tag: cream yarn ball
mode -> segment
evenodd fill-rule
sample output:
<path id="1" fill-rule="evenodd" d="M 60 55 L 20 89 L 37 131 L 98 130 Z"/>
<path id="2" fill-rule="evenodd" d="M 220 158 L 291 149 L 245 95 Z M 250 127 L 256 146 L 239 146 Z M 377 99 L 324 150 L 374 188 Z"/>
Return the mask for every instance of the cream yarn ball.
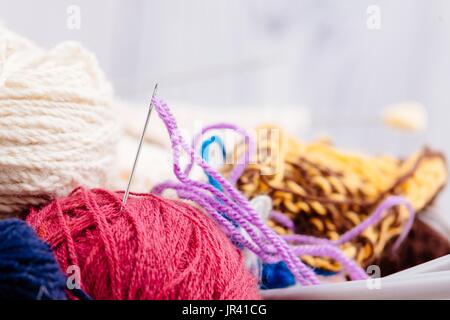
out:
<path id="1" fill-rule="evenodd" d="M 45 50 L 35 45 L 30 41 L 0 26 L 0 218 L 22 213 L 31 205 L 38 205 L 53 197 L 67 195 L 75 186 L 100 187 L 105 185 L 109 166 L 115 151 L 117 136 L 117 128 L 114 113 L 111 109 L 113 96 L 111 86 L 106 79 L 94 56 L 75 42 L 65 42 L 49 50 Z"/>

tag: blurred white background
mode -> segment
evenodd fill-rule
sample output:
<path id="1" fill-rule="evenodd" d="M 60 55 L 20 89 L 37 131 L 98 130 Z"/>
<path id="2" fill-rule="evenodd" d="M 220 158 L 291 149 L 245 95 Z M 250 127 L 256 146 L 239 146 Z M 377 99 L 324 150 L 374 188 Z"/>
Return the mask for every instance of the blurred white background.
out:
<path id="1" fill-rule="evenodd" d="M 296 118 L 295 107 L 306 106 L 310 112 L 312 121 L 308 130 L 301 130 L 302 138 L 311 138 L 322 133 L 330 135 L 337 145 L 373 153 L 391 153 L 404 156 L 427 143 L 450 154 L 449 130 L 450 101 L 450 0 L 350 0 L 344 1 L 322 0 L 99 0 L 0 0 L 0 19 L 7 27 L 32 39 L 40 45 L 51 46 L 63 40 L 77 40 L 96 53 L 100 63 L 115 86 L 117 96 L 146 105 L 155 82 L 160 82 L 160 95 L 169 101 L 178 101 L 210 107 L 212 112 L 225 112 L 224 107 L 232 105 L 242 108 L 248 106 L 292 110 L 292 118 Z M 379 117 L 382 108 L 388 104 L 413 100 L 426 105 L 429 121 L 427 131 L 420 133 L 406 133 L 382 126 Z M 68 8 L 75 4 L 80 10 L 80 29 L 67 28 Z M 368 28 L 367 23 L 372 16 L 367 10 L 373 4 L 379 9 L 379 29 Z M 441 196 L 441 202 L 450 209 L 450 200 L 447 193 Z"/>

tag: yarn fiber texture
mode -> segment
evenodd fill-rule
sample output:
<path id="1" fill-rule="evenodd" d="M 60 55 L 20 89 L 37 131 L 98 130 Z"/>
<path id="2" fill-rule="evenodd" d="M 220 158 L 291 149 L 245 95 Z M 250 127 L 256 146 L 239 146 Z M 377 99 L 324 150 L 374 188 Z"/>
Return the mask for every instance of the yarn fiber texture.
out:
<path id="1" fill-rule="evenodd" d="M 31 300 L 66 299 L 65 290 L 66 280 L 49 246 L 38 238 L 36 234 L 33 230 L 26 222 L 16 219 L 8 219 L 0 221 L 0 299 L 27 299 Z"/>
<path id="2" fill-rule="evenodd" d="M 40 237 L 50 244 L 63 270 L 73 264 L 81 269 L 81 289 L 95 299 L 258 299 L 257 281 L 245 268 L 242 254 L 230 241 L 215 223 L 203 212 L 181 201 L 164 199 L 151 194 L 132 194 L 124 207 L 121 201 L 122 194 L 100 189 L 86 189 L 81 187 L 76 189 L 67 197 L 54 200 L 40 210 L 32 209 L 27 219 L 37 232 Z"/>
<path id="3" fill-rule="evenodd" d="M 56 196 L 66 196 L 75 186 L 102 187 L 106 182 L 106 175 L 114 149 L 117 136 L 114 115 L 110 108 L 112 100 L 112 90 L 99 67 L 95 57 L 75 42 L 65 42 L 48 51 L 40 48 L 27 39 L 0 27 L 0 218 L 22 213 L 31 205 L 39 205 Z"/>

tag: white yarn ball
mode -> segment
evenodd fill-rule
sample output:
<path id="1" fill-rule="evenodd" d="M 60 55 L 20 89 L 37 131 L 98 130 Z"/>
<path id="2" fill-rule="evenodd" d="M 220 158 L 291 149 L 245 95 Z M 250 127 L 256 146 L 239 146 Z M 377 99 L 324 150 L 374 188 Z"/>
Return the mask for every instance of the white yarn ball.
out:
<path id="1" fill-rule="evenodd" d="M 31 205 L 38 205 L 53 197 L 67 195 L 75 186 L 100 187 L 105 185 L 109 165 L 113 155 L 117 136 L 115 117 L 111 109 L 112 99 L 112 89 L 98 65 L 96 58 L 75 42 L 65 42 L 47 51 L 38 47 L 28 40 L 0 27 L 0 217 L 23 212 Z"/>

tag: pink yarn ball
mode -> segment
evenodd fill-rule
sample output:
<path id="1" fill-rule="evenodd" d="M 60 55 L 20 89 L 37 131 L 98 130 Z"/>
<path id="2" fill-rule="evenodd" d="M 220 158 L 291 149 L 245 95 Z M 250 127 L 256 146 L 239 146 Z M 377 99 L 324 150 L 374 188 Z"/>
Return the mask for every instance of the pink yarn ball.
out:
<path id="1" fill-rule="evenodd" d="M 80 187 L 75 189 L 68 197 L 54 200 L 41 209 L 32 209 L 27 219 L 39 236 L 50 244 L 61 267 L 65 272 L 70 265 L 79 266 L 81 273 L 81 288 L 95 299 L 259 299 L 257 281 L 245 268 L 242 254 L 211 219 L 203 212 L 183 202 L 165 199 L 149 194 L 131 194 L 124 208 L 121 202 L 121 194 L 99 189 L 88 190 Z"/>

